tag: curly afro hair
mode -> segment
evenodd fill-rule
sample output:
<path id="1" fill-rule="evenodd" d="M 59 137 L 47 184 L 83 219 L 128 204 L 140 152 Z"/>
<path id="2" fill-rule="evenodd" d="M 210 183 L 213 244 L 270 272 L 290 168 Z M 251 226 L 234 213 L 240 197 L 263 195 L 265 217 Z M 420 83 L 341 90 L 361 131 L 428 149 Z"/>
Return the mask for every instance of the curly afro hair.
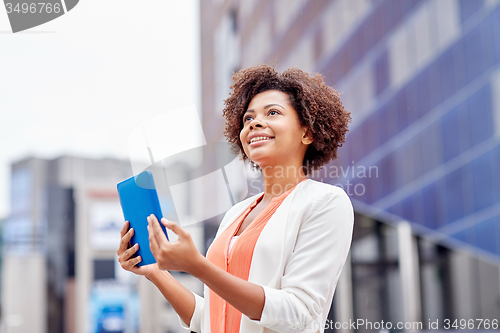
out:
<path id="1" fill-rule="evenodd" d="M 250 102 L 255 95 L 268 90 L 276 90 L 286 93 L 289 97 L 290 104 L 294 107 L 302 125 L 307 127 L 313 136 L 313 141 L 309 146 L 304 157 L 303 166 L 305 175 L 310 175 L 313 170 L 319 170 L 331 160 L 337 158 L 337 148 L 342 146 L 345 141 L 345 136 L 348 131 L 348 124 L 351 120 L 350 112 L 345 110 L 340 99 L 340 94 L 334 89 L 326 85 L 323 76 L 318 73 L 313 74 L 307 73 L 297 68 L 291 68 L 280 74 L 268 65 L 259 65 L 242 70 L 233 74 L 230 97 L 224 101 L 225 106 L 223 112 L 226 121 L 224 134 L 236 154 L 241 153 L 244 161 L 248 159 L 243 150 L 239 135 L 243 127 L 242 116 L 246 111 Z"/>

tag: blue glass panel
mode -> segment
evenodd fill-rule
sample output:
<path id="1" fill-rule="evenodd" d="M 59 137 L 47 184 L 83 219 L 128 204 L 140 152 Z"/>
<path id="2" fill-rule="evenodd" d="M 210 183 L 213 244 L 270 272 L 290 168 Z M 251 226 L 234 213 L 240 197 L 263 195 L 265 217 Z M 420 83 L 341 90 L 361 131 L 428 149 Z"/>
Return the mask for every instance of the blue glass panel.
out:
<path id="1" fill-rule="evenodd" d="M 370 204 L 372 201 L 373 193 L 373 189 L 368 178 L 356 178 L 351 189 L 351 193 L 353 194 L 352 198 L 353 197 L 366 203 Z"/>
<path id="2" fill-rule="evenodd" d="M 357 35 L 353 35 L 346 43 L 344 47 L 347 52 L 348 56 L 348 65 L 347 65 L 349 69 L 355 66 L 355 64 L 359 61 L 363 54 L 360 49 L 360 45 L 362 42 L 361 38 L 357 38 Z"/>
<path id="3" fill-rule="evenodd" d="M 395 215 L 399 217 L 402 217 L 403 213 L 403 209 L 401 203 L 398 203 L 392 206 L 387 209 L 388 212 Z"/>
<path id="4" fill-rule="evenodd" d="M 460 0 L 460 14 L 461 22 L 463 23 L 467 20 L 479 10 L 483 5 L 483 0 Z"/>
<path id="5" fill-rule="evenodd" d="M 388 109 L 387 105 L 384 105 L 378 112 L 380 120 L 380 143 L 383 144 L 389 139 L 389 120 Z"/>
<path id="6" fill-rule="evenodd" d="M 472 0 L 474 1 L 466 0 L 460 0 L 461 20 L 463 22 L 464 22 L 472 16 L 479 11 L 484 4 L 484 0 Z"/>
<path id="7" fill-rule="evenodd" d="M 402 10 L 404 14 L 405 14 L 413 10 L 416 5 L 422 1 L 416 0 L 399 0 L 402 4 Z"/>
<path id="8" fill-rule="evenodd" d="M 407 97 L 406 91 L 406 87 L 399 91 L 398 93 L 395 98 L 396 98 L 397 111 L 399 120 L 398 131 L 398 132 L 403 130 L 409 125 L 408 121 L 409 116 Z"/>
<path id="9" fill-rule="evenodd" d="M 382 197 L 383 197 L 391 193 L 394 189 L 394 183 L 396 179 L 396 171 L 394 167 L 393 157 L 391 153 L 391 155 L 387 156 L 380 161 L 379 168 L 379 173 L 381 177 L 382 189 Z"/>
<path id="10" fill-rule="evenodd" d="M 488 153 L 484 154 L 472 161 L 472 166 L 474 185 L 474 189 L 475 211 L 481 210 L 493 204 L 494 202 L 493 198 L 492 177 L 492 171 L 491 152 L 486 152 Z"/>
<path id="11" fill-rule="evenodd" d="M 448 197 L 447 203 L 448 207 L 448 215 L 451 222 L 452 222 L 461 218 L 464 216 L 463 205 L 463 196 L 464 190 L 463 183 L 462 170 L 463 169 L 459 168 L 446 176 L 447 197 Z"/>
<path id="12" fill-rule="evenodd" d="M 388 134 L 389 138 L 391 138 L 396 134 L 399 132 L 399 111 L 396 99 L 394 98 L 388 102 L 387 107 L 387 126 Z"/>
<path id="13" fill-rule="evenodd" d="M 495 231 L 496 238 L 495 236 L 496 251 L 495 253 L 500 255 L 500 216 L 497 216 L 495 223 Z"/>
<path id="14" fill-rule="evenodd" d="M 443 145 L 443 150 L 444 160 L 446 162 L 460 154 L 460 143 L 459 138 L 460 134 L 459 129 L 459 122 L 458 111 L 456 108 L 449 111 L 448 113 L 444 115 L 441 121 L 442 125 Z"/>
<path id="15" fill-rule="evenodd" d="M 393 2 L 389 1 L 385 1 L 382 5 L 381 7 L 383 7 L 381 9 L 384 15 L 384 19 L 383 23 L 385 24 L 384 29 L 384 35 L 390 30 L 392 29 L 395 24 L 394 23 L 394 9 L 397 5 Z"/>
<path id="16" fill-rule="evenodd" d="M 462 242 L 467 243 L 467 234 L 465 230 L 460 231 L 450 236 L 453 238 L 457 240 L 462 241 Z"/>
<path id="17" fill-rule="evenodd" d="M 455 83 L 457 91 L 464 87 L 469 83 L 467 79 L 467 66 L 465 54 L 465 48 L 463 40 L 459 40 L 453 47 L 454 58 L 455 72 Z"/>
<path id="18" fill-rule="evenodd" d="M 465 151 L 471 148 L 472 145 L 470 136 L 471 136 L 470 132 L 471 130 L 470 126 L 469 113 L 469 106 L 468 101 L 464 101 L 457 107 L 458 111 L 459 125 L 460 136 L 459 134 L 460 147 L 461 151 Z"/>
<path id="19" fill-rule="evenodd" d="M 383 52 L 375 62 L 375 74 L 376 92 L 378 96 L 381 93 L 386 89 L 389 84 L 389 76 L 388 61 L 388 57 L 387 52 Z"/>
<path id="20" fill-rule="evenodd" d="M 364 145 L 362 135 L 362 131 L 360 127 L 357 127 L 352 133 L 350 137 L 350 143 L 352 148 L 351 151 L 351 158 L 356 164 L 364 155 Z"/>
<path id="21" fill-rule="evenodd" d="M 425 219 L 424 202 L 423 191 L 418 191 L 412 196 L 414 203 L 414 222 L 419 223 L 417 224 L 425 225 Z"/>
<path id="22" fill-rule="evenodd" d="M 438 154 L 437 150 L 437 146 L 441 145 L 441 141 L 440 137 L 435 135 L 435 129 L 434 125 L 431 125 L 422 132 L 420 136 L 421 139 L 423 152 L 422 153 L 423 159 L 422 157 L 423 174 L 427 173 L 436 167 L 438 163 L 436 156 Z"/>
<path id="23" fill-rule="evenodd" d="M 366 165 L 367 169 L 368 168 L 367 172 L 368 178 L 368 183 L 372 189 L 372 203 L 382 198 L 383 192 L 383 181 L 381 177 L 380 168 L 381 167 L 377 164 L 373 165 Z"/>
<path id="24" fill-rule="evenodd" d="M 500 7 L 497 7 L 492 14 L 493 27 L 494 35 L 495 55 L 496 63 L 500 62 Z"/>
<path id="25" fill-rule="evenodd" d="M 361 38 L 361 51 L 366 52 L 371 49 L 371 48 L 378 40 L 376 39 L 374 26 L 375 26 L 375 17 L 370 15 L 362 25 L 361 32 L 362 37 Z"/>
<path id="26" fill-rule="evenodd" d="M 374 23 L 375 36 L 379 41 L 385 34 L 386 29 L 385 26 L 386 22 L 385 24 L 386 17 L 384 9 L 385 9 L 385 6 L 381 5 L 382 6 L 377 7 L 373 14 L 375 18 Z"/>
<path id="27" fill-rule="evenodd" d="M 496 241 L 495 239 L 496 247 L 496 254 L 499 254 L 500 256 L 500 216 L 496 218 L 495 228 L 496 232 Z"/>
<path id="28" fill-rule="evenodd" d="M 424 70 L 416 79 L 417 84 L 418 88 L 419 100 L 419 111 L 421 116 L 426 114 L 426 113 L 430 111 L 430 107 L 429 94 L 430 90 L 429 83 L 429 79 L 428 70 Z"/>
<path id="29" fill-rule="evenodd" d="M 408 118 L 409 124 L 411 124 L 415 121 L 420 118 L 421 113 L 419 109 L 420 108 L 419 103 L 418 87 L 417 82 L 416 80 L 413 80 L 408 84 L 407 89 L 407 96 L 408 114 Z"/>
<path id="30" fill-rule="evenodd" d="M 403 18 L 403 14 L 402 1 L 386 1 L 391 4 L 390 5 L 392 8 L 393 15 L 393 19 L 395 24 L 399 23 L 399 21 Z"/>
<path id="31" fill-rule="evenodd" d="M 497 246 L 496 244 L 500 239 L 498 239 L 498 225 L 497 218 L 493 218 L 486 221 L 481 222 L 476 225 L 476 229 L 478 241 L 478 246 L 484 250 L 496 254 L 497 252 Z"/>
<path id="32" fill-rule="evenodd" d="M 471 137 L 472 147 L 491 137 L 493 131 L 492 124 L 491 99 L 489 85 L 481 89 L 469 98 L 469 108 L 471 131 Z"/>
<path id="33" fill-rule="evenodd" d="M 434 230 L 438 228 L 437 199 L 436 189 L 434 182 L 423 189 L 424 207 L 424 224 L 428 227 Z"/>
<path id="34" fill-rule="evenodd" d="M 422 141 L 420 136 L 416 136 L 411 140 L 410 145 L 412 153 L 413 159 L 413 175 L 414 179 L 416 179 L 423 175 L 423 161 L 424 157 L 423 154 Z"/>
<path id="35" fill-rule="evenodd" d="M 471 245 L 476 246 L 477 246 L 477 230 L 475 226 L 468 228 L 465 230 L 466 242 Z"/>
<path id="36" fill-rule="evenodd" d="M 442 90 L 443 98 L 445 99 L 449 97 L 457 91 L 456 86 L 455 79 L 455 75 L 454 54 L 453 49 L 450 49 L 441 56 L 439 60 L 439 64 L 440 72 L 442 80 Z"/>
<path id="37" fill-rule="evenodd" d="M 401 146 L 395 150 L 391 155 L 394 159 L 395 165 L 394 163 L 394 168 L 396 172 L 393 175 L 394 180 L 393 185 L 393 190 L 398 189 L 405 186 L 406 184 L 405 180 L 408 178 L 407 175 L 409 171 L 408 168 L 410 167 L 405 163 L 409 161 L 404 160 L 404 151 Z"/>
<path id="38" fill-rule="evenodd" d="M 380 118 L 377 113 L 373 113 L 364 121 L 367 125 L 363 133 L 364 135 L 363 141 L 365 145 L 365 153 L 370 154 L 374 150 L 380 145 L 380 134 L 379 136 L 380 124 L 379 122 Z"/>
<path id="39" fill-rule="evenodd" d="M 410 221 L 414 221 L 415 212 L 414 211 L 414 204 L 413 197 L 409 197 L 405 199 L 401 202 L 402 208 L 402 216 L 405 220 Z"/>
<path id="40" fill-rule="evenodd" d="M 484 67 L 485 71 L 490 69 L 499 61 L 496 57 L 495 42 L 495 36 L 493 20 L 493 16 L 490 15 L 486 20 L 481 23 L 482 47 L 483 53 Z"/>
<path id="41" fill-rule="evenodd" d="M 446 178 L 442 178 L 436 181 L 436 190 L 437 198 L 436 196 L 437 206 L 437 213 L 438 223 L 439 227 L 446 225 L 450 222 L 448 214 L 447 203 L 447 198 L 448 194 L 446 186 Z"/>
<path id="42" fill-rule="evenodd" d="M 428 85 L 429 83 L 429 94 L 428 96 L 431 110 L 437 106 L 442 102 L 441 85 L 441 78 L 439 68 L 439 62 L 432 62 L 428 69 L 429 77 Z"/>
<path id="43" fill-rule="evenodd" d="M 491 150 L 492 158 L 492 185 L 494 193 L 494 201 L 498 203 L 499 201 L 500 203 L 500 145 L 498 145 L 493 149 Z"/>
<path id="44" fill-rule="evenodd" d="M 352 148 L 353 147 L 349 144 L 347 144 L 342 147 L 339 148 L 337 152 L 337 159 L 338 165 L 347 165 L 347 164 L 350 159 L 350 151 Z M 350 143 L 349 136 L 347 136 L 346 139 L 346 143 Z"/>
<path id="45" fill-rule="evenodd" d="M 464 37 L 465 45 L 466 56 L 467 66 L 467 77 L 469 82 L 475 79 L 484 72 L 483 51 L 482 47 L 481 34 L 481 26 L 476 27 Z"/>
<path id="46" fill-rule="evenodd" d="M 463 183 L 464 193 L 463 191 L 464 201 L 463 208 L 464 212 L 464 216 L 468 216 L 470 214 L 474 213 L 474 198 L 475 194 L 474 183 L 474 179 L 472 167 L 470 163 L 462 166 Z"/>

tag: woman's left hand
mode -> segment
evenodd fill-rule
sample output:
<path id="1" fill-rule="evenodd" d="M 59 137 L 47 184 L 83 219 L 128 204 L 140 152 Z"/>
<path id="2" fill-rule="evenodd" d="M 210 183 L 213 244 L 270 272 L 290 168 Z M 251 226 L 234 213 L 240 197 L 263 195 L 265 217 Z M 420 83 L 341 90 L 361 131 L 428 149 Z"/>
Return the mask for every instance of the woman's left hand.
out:
<path id="1" fill-rule="evenodd" d="M 178 236 L 178 240 L 174 243 L 169 242 L 162 230 L 156 217 L 153 214 L 147 217 L 148 223 L 148 228 L 150 247 L 151 251 L 157 262 L 159 268 L 163 270 L 183 271 L 190 274 L 195 269 L 199 260 L 203 257 L 196 248 L 193 242 L 190 234 L 175 223 L 162 218 L 161 223 L 167 228 L 171 230 Z"/>

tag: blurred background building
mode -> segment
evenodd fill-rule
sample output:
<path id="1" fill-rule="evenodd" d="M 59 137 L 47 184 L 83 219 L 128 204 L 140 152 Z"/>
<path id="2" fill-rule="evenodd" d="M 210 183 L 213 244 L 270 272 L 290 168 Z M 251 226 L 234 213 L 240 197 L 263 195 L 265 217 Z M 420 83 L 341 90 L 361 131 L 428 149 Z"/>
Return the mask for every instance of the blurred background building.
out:
<path id="1" fill-rule="evenodd" d="M 130 160 L 93 159 L 64 156 L 52 160 L 29 158 L 13 163 L 11 171 L 12 203 L 10 216 L 3 222 L 2 305 L 2 332 L 79 333 L 96 332 L 100 333 L 115 332 L 176 332 L 180 330 L 178 318 L 163 297 L 148 280 L 123 270 L 118 263 L 116 253 L 120 238 L 119 234 L 124 222 L 116 188 L 116 184 L 132 175 Z M 177 278 L 192 290 L 200 292 L 201 283 L 187 274 L 178 274 Z M 202 236 L 200 227 L 193 226 L 189 230 L 202 249 Z M 164 212 L 169 209 L 162 206 Z"/>
<path id="2" fill-rule="evenodd" d="M 482 318 L 491 321 L 500 317 L 500 282 L 499 278 L 500 238 L 500 56 L 500 2 L 496 0 L 266 0 L 201 1 L 202 110 L 205 128 L 213 140 L 221 139 L 223 130 L 222 103 L 228 95 L 232 72 L 258 64 L 268 64 L 280 71 L 293 67 L 323 74 L 327 83 L 339 91 L 346 109 L 351 111 L 353 120 L 344 146 L 339 149 L 339 158 L 313 177 L 319 180 L 342 186 L 351 197 L 356 211 L 354 238 L 351 254 L 335 297 L 330 317 L 335 322 L 363 319 L 373 322 L 422 322 L 425 330 L 431 320 L 443 328 L 446 320 Z"/>

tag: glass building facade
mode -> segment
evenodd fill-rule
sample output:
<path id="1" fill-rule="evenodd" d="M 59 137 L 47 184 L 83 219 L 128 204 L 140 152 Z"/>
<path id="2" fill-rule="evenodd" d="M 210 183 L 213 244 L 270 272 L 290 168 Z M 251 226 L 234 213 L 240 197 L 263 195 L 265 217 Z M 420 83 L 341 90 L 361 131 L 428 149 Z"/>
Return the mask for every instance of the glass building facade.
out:
<path id="1" fill-rule="evenodd" d="M 373 81 L 372 95 L 362 116 L 354 123 L 338 162 L 338 166 L 376 166 L 379 172 L 378 177 L 350 179 L 362 185 L 366 192 L 356 199 L 418 225 L 453 243 L 457 242 L 497 258 L 500 253 L 499 241 L 500 213 L 500 178 L 496 170 L 500 170 L 499 115 L 500 12 L 497 2 L 485 1 L 382 1 L 326 66 L 318 69 L 322 72 L 333 72 L 329 83 L 337 85 L 367 56 L 373 55 L 373 60 L 366 70 Z"/>

